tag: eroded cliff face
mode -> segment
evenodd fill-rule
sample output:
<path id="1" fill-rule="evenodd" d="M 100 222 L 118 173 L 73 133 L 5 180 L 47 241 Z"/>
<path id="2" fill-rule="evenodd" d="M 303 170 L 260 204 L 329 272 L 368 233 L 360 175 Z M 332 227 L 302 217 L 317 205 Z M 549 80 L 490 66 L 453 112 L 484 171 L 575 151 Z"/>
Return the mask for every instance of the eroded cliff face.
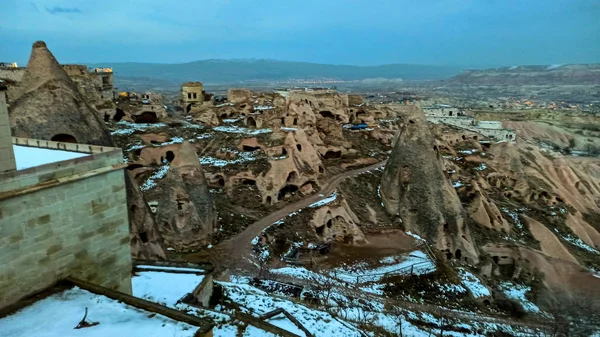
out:
<path id="1" fill-rule="evenodd" d="M 400 216 L 406 230 L 417 234 L 433 243 L 450 258 L 455 258 L 472 262 L 478 262 L 478 254 L 465 221 L 465 214 L 457 194 L 445 175 L 443 163 L 433 136 L 428 126 L 424 113 L 420 108 L 414 106 L 407 110 L 404 126 L 402 126 L 396 139 L 394 147 L 383 173 L 380 189 L 382 201 L 386 210 L 390 214 Z"/>
<path id="2" fill-rule="evenodd" d="M 98 145 L 113 146 L 113 142 L 103 123 L 99 118 L 97 111 L 89 104 L 78 90 L 76 86 L 42 41 L 38 41 L 33 44 L 30 58 L 16 97 L 9 110 L 12 132 L 14 136 Z"/>
<path id="3" fill-rule="evenodd" d="M 186 140 L 175 154 L 175 157 L 161 186 L 163 192 L 159 201 L 156 217 L 159 229 L 163 237 L 165 246 L 171 247 L 177 251 L 188 251 L 197 249 L 210 243 L 213 232 L 217 224 L 217 214 L 212 196 L 208 189 L 205 176 L 194 147 Z"/>

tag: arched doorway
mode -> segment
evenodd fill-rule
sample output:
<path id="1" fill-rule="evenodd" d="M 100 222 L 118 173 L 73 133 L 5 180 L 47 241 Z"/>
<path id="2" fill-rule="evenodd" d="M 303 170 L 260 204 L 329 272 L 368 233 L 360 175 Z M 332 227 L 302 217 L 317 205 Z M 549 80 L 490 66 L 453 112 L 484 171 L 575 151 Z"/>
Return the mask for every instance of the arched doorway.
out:
<path id="1" fill-rule="evenodd" d="M 71 135 L 67 134 L 56 134 L 58 135 L 54 135 L 51 139 L 51 141 L 69 143 L 77 143 L 77 141 L 75 137 Z"/>

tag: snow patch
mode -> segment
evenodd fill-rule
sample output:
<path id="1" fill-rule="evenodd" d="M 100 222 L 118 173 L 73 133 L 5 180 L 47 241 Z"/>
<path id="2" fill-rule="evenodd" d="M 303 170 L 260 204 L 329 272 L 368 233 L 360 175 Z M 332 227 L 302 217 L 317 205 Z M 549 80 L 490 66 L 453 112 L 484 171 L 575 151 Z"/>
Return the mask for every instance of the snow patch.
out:
<path id="1" fill-rule="evenodd" d="M 477 298 L 491 296 L 489 289 L 484 285 L 481 282 L 475 275 L 459 267 L 458 272 L 461 278 L 461 282 L 466 288 L 470 290 L 474 297 Z"/>

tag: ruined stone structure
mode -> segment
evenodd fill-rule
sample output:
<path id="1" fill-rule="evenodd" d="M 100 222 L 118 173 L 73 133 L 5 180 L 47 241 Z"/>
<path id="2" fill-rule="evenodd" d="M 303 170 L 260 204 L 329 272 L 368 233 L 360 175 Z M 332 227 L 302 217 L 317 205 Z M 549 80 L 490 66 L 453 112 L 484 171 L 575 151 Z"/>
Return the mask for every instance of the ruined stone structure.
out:
<path id="1" fill-rule="evenodd" d="M 113 101 L 114 82 L 113 73 L 106 71 L 90 71 L 85 65 L 71 64 L 66 64 L 61 66 L 76 85 L 80 93 L 85 96 L 86 100 L 91 104 L 95 106 L 100 106 L 109 104 Z M 14 101 L 19 90 L 19 86 L 26 71 L 26 67 L 20 67 L 16 68 L 10 67 L 0 67 L 0 80 L 5 80 L 8 84 L 7 98 L 9 103 Z"/>
<path id="2" fill-rule="evenodd" d="M 416 106 L 411 106 L 405 117 L 405 123 L 400 130 L 390 157 L 385 167 L 380 187 L 380 193 L 386 211 L 391 215 L 399 215 L 406 230 L 411 231 L 434 243 L 437 248 L 446 253 L 449 258 L 465 259 L 470 262 L 478 262 L 478 255 L 465 220 L 465 213 L 461 205 L 461 201 L 445 175 L 443 161 L 427 123 L 425 116 L 422 110 Z"/>
<path id="3" fill-rule="evenodd" d="M 482 121 L 476 122 L 474 118 L 465 114 L 462 110 L 446 105 L 438 105 L 436 106 L 423 108 L 429 122 L 436 124 L 445 124 L 476 132 L 486 137 L 501 141 L 505 140 L 510 141 L 516 141 L 516 133 L 514 130 L 506 129 L 503 127 L 501 122 L 493 121 Z"/>
<path id="4" fill-rule="evenodd" d="M 200 82 L 187 82 L 182 85 L 181 90 L 181 99 L 182 103 L 186 106 L 193 104 L 201 103 L 204 101 L 204 97 L 203 84 Z"/>
<path id="5" fill-rule="evenodd" d="M 64 142 L 96 144 L 102 144 L 107 145 L 112 143 L 110 135 L 106 130 L 95 109 L 89 105 L 74 83 L 47 48 L 45 42 L 39 41 L 34 43 L 29 61 L 18 92 L 10 107 L 9 112 L 13 135 L 20 137 L 46 139 Z"/>
<path id="6" fill-rule="evenodd" d="M 122 151 L 116 148 L 18 138 L 0 137 L 0 149 L 15 148 L 13 158 L 5 151 L 0 151 L 0 163 L 4 163 L 0 172 L 0 215 L 3 242 L 0 246 L 0 263 L 2 270 L 0 281 L 0 309 L 43 289 L 66 277 L 73 276 L 100 285 L 131 294 L 131 256 L 125 184 L 123 172 Z M 43 164 L 31 167 L 17 163 L 32 161 L 27 157 L 21 158 L 17 150 L 36 147 L 47 160 L 54 157 L 53 151 L 62 150 L 77 151 L 80 158 L 72 159 L 57 163 L 50 160 Z M 4 99 L 0 99 L 0 121 L 8 120 Z M 0 97 L 4 97 L 4 91 L 0 91 Z"/>

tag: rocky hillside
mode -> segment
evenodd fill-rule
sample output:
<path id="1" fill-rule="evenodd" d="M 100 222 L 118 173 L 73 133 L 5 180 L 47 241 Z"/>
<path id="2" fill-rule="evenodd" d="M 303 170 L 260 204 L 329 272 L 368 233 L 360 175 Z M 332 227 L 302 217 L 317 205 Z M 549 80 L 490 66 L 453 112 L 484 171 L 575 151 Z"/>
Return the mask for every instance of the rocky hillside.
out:
<path id="1" fill-rule="evenodd" d="M 555 85 L 559 84 L 564 85 L 583 85 L 600 84 L 600 64 L 568 64 L 562 65 L 518 66 L 480 70 L 467 70 L 456 76 L 447 81 L 454 84 L 483 85 Z"/>

